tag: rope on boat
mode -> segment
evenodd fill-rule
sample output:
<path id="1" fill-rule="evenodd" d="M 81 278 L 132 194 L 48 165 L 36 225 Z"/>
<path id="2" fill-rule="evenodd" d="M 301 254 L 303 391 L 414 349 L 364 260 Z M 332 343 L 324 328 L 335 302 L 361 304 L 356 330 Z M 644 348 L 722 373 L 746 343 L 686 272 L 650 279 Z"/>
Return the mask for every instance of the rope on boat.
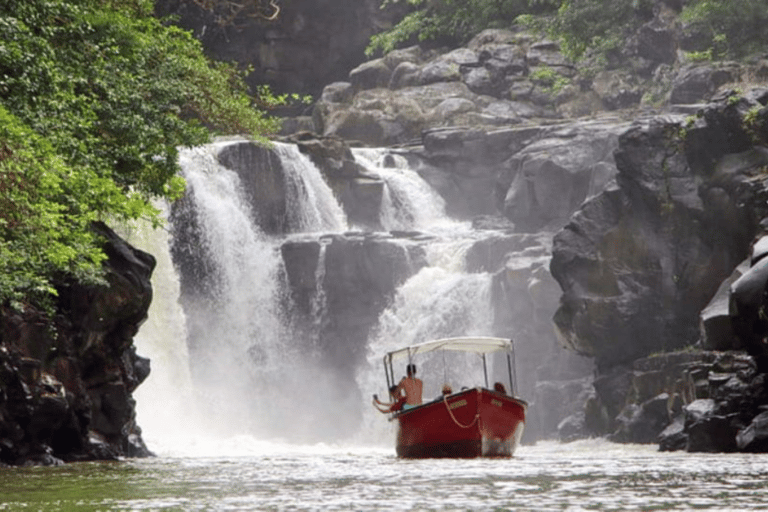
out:
<path id="1" fill-rule="evenodd" d="M 480 416 L 479 413 L 479 395 L 478 398 L 478 409 L 473 420 L 468 425 L 464 425 L 459 422 L 454 415 L 448 403 L 446 395 L 443 395 L 443 400 L 445 404 L 447 410 L 451 418 L 455 424 L 461 428 L 467 429 L 473 426 L 478 420 Z"/>

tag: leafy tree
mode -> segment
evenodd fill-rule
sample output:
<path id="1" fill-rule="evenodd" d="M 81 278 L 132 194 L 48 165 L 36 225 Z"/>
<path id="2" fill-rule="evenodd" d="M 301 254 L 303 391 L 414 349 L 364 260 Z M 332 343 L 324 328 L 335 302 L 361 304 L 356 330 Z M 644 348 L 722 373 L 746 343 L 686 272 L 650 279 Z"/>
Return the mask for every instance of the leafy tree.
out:
<path id="1" fill-rule="evenodd" d="M 415 40 L 422 41 L 443 41 L 456 44 L 464 43 L 477 33 L 487 28 L 502 28 L 511 26 L 518 15 L 544 12 L 557 7 L 561 3 L 557 0 L 405 0 L 413 10 L 391 29 L 373 36 L 365 54 L 370 56 L 379 51 L 386 53 L 397 47 Z M 382 8 L 391 3 L 397 3 L 402 0 L 384 0 Z"/>
<path id="2" fill-rule="evenodd" d="M 579 59 L 589 48 L 603 55 L 624 45 L 627 34 L 634 32 L 641 24 L 652 17 L 653 0 L 563 0 L 555 16 L 543 23 L 539 22 L 539 28 L 543 28 L 551 36 L 560 41 L 563 52 L 574 60 Z"/>
<path id="3" fill-rule="evenodd" d="M 54 294 L 53 281 L 62 273 L 84 279 L 98 279 L 102 256 L 88 228 L 91 220 L 148 218 L 159 224 L 158 213 L 151 203 L 152 197 L 179 198 L 185 183 L 178 177 L 177 148 L 205 143 L 213 133 L 246 133 L 260 140 L 277 129 L 277 121 L 266 116 L 255 104 L 270 104 L 270 98 L 252 98 L 247 92 L 242 73 L 229 64 L 214 64 L 205 59 L 201 46 L 189 33 L 153 18 L 151 0 L 7 0 L 0 3 L 0 261 L 0 303 L 26 300 L 36 303 Z"/>
<path id="4" fill-rule="evenodd" d="M 50 143 L 24 125 L 0 105 L 0 292 L 3 302 L 10 301 L 18 307 L 23 300 L 42 304 L 55 293 L 52 277 L 65 274 L 86 282 L 99 282 L 99 265 L 105 256 L 96 248 L 93 232 L 89 229 L 89 223 L 98 217 L 93 202 L 102 203 L 108 201 L 122 203 L 126 201 L 121 190 L 111 180 L 100 178 L 88 169 L 75 170 L 65 164 Z"/>
<path id="5" fill-rule="evenodd" d="M 768 24 L 768 3 L 764 0 L 731 0 L 727 1 L 703 0 L 694 0 L 687 3 L 681 14 L 681 20 L 686 26 L 686 31 L 701 36 L 706 42 L 706 51 L 712 58 L 741 57 L 764 49 L 768 41 L 768 32 L 765 28 Z"/>

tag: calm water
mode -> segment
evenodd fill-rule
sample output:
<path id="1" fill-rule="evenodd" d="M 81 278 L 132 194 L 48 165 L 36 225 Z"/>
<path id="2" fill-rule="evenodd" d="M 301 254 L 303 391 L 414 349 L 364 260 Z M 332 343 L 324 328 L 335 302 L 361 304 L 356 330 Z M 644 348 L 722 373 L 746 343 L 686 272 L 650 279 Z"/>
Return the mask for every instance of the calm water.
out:
<path id="1" fill-rule="evenodd" d="M 766 485 L 768 455 L 709 455 L 657 452 L 655 446 L 625 446 L 593 441 L 565 444 L 547 443 L 521 449 L 513 460 L 399 460 L 389 448 L 302 446 L 259 443 L 249 438 L 232 439 L 221 444 L 186 442 L 185 455 L 164 454 L 156 458 L 106 463 L 82 463 L 53 468 L 0 469 L 0 510 L 381 510 L 760 510 L 768 508 Z M 213 452 L 235 452 L 236 446 L 248 455 L 214 455 Z"/>

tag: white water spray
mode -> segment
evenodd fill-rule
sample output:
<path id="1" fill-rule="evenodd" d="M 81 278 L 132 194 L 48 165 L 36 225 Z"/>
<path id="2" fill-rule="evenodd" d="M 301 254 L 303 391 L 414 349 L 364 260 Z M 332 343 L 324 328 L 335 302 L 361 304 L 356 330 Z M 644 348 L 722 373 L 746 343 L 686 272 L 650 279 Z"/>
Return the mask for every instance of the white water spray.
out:
<path id="1" fill-rule="evenodd" d="M 405 158 L 380 148 L 353 148 L 352 152 L 356 160 L 373 174 L 378 175 L 385 183 L 379 220 L 384 230 L 420 230 L 431 231 L 445 229 L 452 230 L 456 222 L 445 215 L 445 200 L 411 168 Z"/>
<path id="2" fill-rule="evenodd" d="M 347 220 L 343 210 L 317 168 L 306 155 L 302 154 L 295 145 L 282 143 L 275 143 L 274 150 L 281 160 L 286 180 L 286 208 L 289 224 L 293 232 L 313 233 L 322 232 L 341 232 L 347 229 Z"/>
<path id="3" fill-rule="evenodd" d="M 156 259 L 156 266 L 152 276 L 153 298 L 146 320 L 133 340 L 139 355 L 151 359 L 151 373 L 133 394 L 137 404 L 137 422 L 142 428 L 144 440 L 152 452 L 163 453 L 168 440 L 180 438 L 180 424 L 187 434 L 199 430 L 201 421 L 189 368 L 189 356 L 186 341 L 185 315 L 179 303 L 179 280 L 170 255 L 170 238 L 166 228 L 153 229 L 147 222 L 136 222 L 129 225 L 123 225 L 116 228 L 127 241 L 136 247 L 152 254 Z M 163 213 L 163 217 L 167 219 L 167 204 L 157 204 Z"/>
<path id="4" fill-rule="evenodd" d="M 312 340 L 296 339 L 283 309 L 282 263 L 279 248 L 286 238 L 267 235 L 256 225 L 237 173 L 220 165 L 215 155 L 227 144 L 223 142 L 182 152 L 180 161 L 189 189 L 201 237 L 199 246 L 187 249 L 208 259 L 214 278 L 206 297 L 184 299 L 194 352 L 196 393 L 186 405 L 200 404 L 207 421 L 202 425 L 219 436 L 253 435 L 263 440 L 289 436 L 292 440 L 315 434 L 326 419 L 328 402 L 345 398 L 334 396 L 334 377 L 313 362 L 314 354 L 305 348 Z M 487 335 L 492 323 L 490 301 L 490 275 L 464 272 L 464 255 L 477 236 L 463 223 L 454 222 L 444 214 L 444 201 L 400 158 L 396 168 L 381 167 L 381 151 L 355 149 L 355 156 L 385 180 L 390 198 L 380 215 L 388 229 L 415 229 L 442 234 L 426 248 L 429 265 L 402 285 L 392 304 L 381 316 L 376 334 L 368 341 L 372 362 L 358 373 L 358 384 L 364 395 L 383 391 L 380 355 L 395 347 L 439 337 L 463 335 Z M 292 145 L 276 144 L 274 150 L 279 156 L 286 178 L 287 224 L 292 233 L 331 233 L 348 229 L 345 216 L 316 167 Z M 164 334 L 172 320 L 154 326 L 147 322 L 136 341 L 140 354 L 152 357 L 154 382 L 160 382 L 159 374 L 173 375 L 173 369 L 162 369 L 159 356 L 170 340 L 183 340 L 187 333 Z M 145 425 L 146 437 L 151 440 L 156 431 L 148 411 L 159 410 L 150 397 L 158 389 L 147 382 L 140 390 L 139 424 Z M 326 306 L 322 285 L 325 275 L 323 246 L 315 275 L 317 292 L 311 306 L 318 329 Z M 166 298 L 158 285 L 150 317 L 157 316 L 154 309 L 165 302 L 177 303 L 179 280 Z M 374 422 L 366 418 L 363 431 L 387 429 L 387 422 L 377 415 Z M 163 270 L 159 265 L 154 278 L 175 274 L 172 268 Z M 165 249 L 146 248 L 156 256 Z M 176 393 L 175 383 L 161 384 Z M 179 419 L 164 422 L 179 428 Z M 183 350 L 170 350 L 184 357 Z M 428 386 L 424 394 L 436 391 Z M 327 410 L 313 410 L 314 405 Z"/>

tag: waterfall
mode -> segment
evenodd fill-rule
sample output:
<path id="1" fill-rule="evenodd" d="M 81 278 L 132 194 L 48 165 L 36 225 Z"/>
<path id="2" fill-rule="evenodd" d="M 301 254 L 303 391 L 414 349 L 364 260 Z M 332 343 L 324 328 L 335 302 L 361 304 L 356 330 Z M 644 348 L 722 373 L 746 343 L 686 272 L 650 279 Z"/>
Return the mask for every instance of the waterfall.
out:
<path id="1" fill-rule="evenodd" d="M 311 309 L 311 318 L 315 333 L 320 332 L 326 313 L 327 303 L 327 299 L 325 291 L 326 257 L 327 243 L 321 243 L 317 266 L 315 272 L 315 292 L 312 298 Z"/>
<path id="2" fill-rule="evenodd" d="M 408 345 L 445 337 L 480 335 L 492 335 L 493 311 L 491 303 L 491 275 L 484 273 L 467 273 L 465 267 L 466 253 L 481 235 L 470 229 L 469 223 L 456 221 L 445 214 L 445 201 L 410 167 L 402 156 L 394 155 L 383 149 L 353 149 L 354 157 L 371 172 L 378 175 L 385 183 L 380 220 L 385 229 L 418 230 L 431 233 L 434 237 L 426 247 L 427 265 L 400 286 L 391 304 L 379 317 L 378 324 L 368 341 L 369 360 L 367 366 L 358 370 L 358 383 L 365 396 L 374 391 L 382 397 L 387 397 L 382 376 L 381 357 L 388 351 Z M 452 368 L 457 390 L 460 386 L 459 376 L 469 381 L 480 382 L 479 375 L 469 375 L 469 371 L 477 371 L 479 365 L 473 364 L 462 354 L 453 354 L 450 364 L 439 365 L 445 369 L 440 375 L 424 374 L 424 397 L 438 396 L 443 383 L 453 380 L 445 368 Z M 385 425 L 379 413 L 368 406 L 365 411 L 360 439 L 369 442 L 391 442 L 391 425 Z"/>
<path id="3" fill-rule="evenodd" d="M 186 341 L 185 315 L 179 303 L 179 279 L 170 256 L 170 238 L 166 227 L 154 229 L 148 222 L 138 221 L 130 224 L 114 226 L 116 230 L 131 244 L 153 255 L 157 263 L 152 276 L 153 298 L 146 321 L 142 325 L 134 340 L 138 355 L 149 358 L 151 362 L 151 372 L 148 378 L 134 393 L 137 405 L 137 420 L 143 431 L 144 438 L 151 450 L 159 452 L 160 444 L 179 437 L 179 424 L 184 424 L 187 434 L 201 423 L 195 404 L 194 388 L 189 369 L 189 356 Z M 165 203 L 157 203 L 163 218 L 167 219 L 168 207 Z"/>
<path id="4" fill-rule="evenodd" d="M 145 249 L 168 260 L 155 272 L 156 299 L 136 342 L 140 353 L 152 358 L 153 376 L 138 392 L 140 421 L 150 435 L 157 432 L 155 424 L 178 425 L 179 421 L 146 412 L 155 407 L 191 422 L 214 435 L 250 434 L 260 439 L 322 440 L 347 431 L 339 426 L 347 421 L 342 411 L 360 408 L 360 396 L 323 366 L 317 337 L 327 319 L 326 266 L 328 234 L 346 231 L 348 219 L 317 168 L 294 145 L 275 143 L 273 150 L 283 171 L 286 200 L 285 234 L 266 234 L 259 225 L 243 181 L 248 174 L 222 166 L 217 156 L 225 147 L 242 141 L 221 142 L 180 152 L 180 164 L 189 189 L 171 226 L 174 261 L 178 267 L 194 262 L 179 279 L 169 260 L 167 233 L 158 231 L 159 240 L 149 242 Z M 393 348 L 442 336 L 489 335 L 493 321 L 490 303 L 491 275 L 465 272 L 465 253 L 480 236 L 465 222 L 454 221 L 445 214 L 445 202 L 400 156 L 386 166 L 384 150 L 354 150 L 354 157 L 385 182 L 385 195 L 380 216 L 386 229 L 419 230 L 431 235 L 424 240 L 408 242 L 423 245 L 428 265 L 404 282 L 380 318 L 366 345 L 372 360 L 357 371 L 357 386 L 364 395 L 382 390 L 381 354 Z M 297 332 L 290 314 L 281 245 L 294 238 L 320 243 L 310 305 L 310 333 Z M 152 381 L 175 395 L 182 389 L 181 412 L 156 404 L 169 403 Z M 426 379 L 425 395 L 435 393 L 447 375 Z M 381 418 L 377 416 L 373 430 L 381 429 Z M 365 416 L 365 431 L 375 422 Z M 172 305 L 168 314 L 160 311 Z M 160 284 L 169 279 L 171 286 Z"/>
<path id="5" fill-rule="evenodd" d="M 279 247 L 292 235 L 266 235 L 257 222 L 239 173 L 220 164 L 216 156 L 230 141 L 181 151 L 180 164 L 188 186 L 186 220 L 180 219 L 174 248 L 181 256 L 205 261 L 182 300 L 187 317 L 191 364 L 198 396 L 214 428 L 224 434 L 247 433 L 263 437 L 314 438 L 322 435 L 317 416 L 329 413 L 316 408 L 334 393 L 333 377 L 324 374 L 312 340 L 294 331 L 286 306 L 285 272 Z M 316 167 L 292 145 L 275 143 L 273 150 L 279 159 L 285 181 L 287 228 L 292 233 L 328 233 L 346 230 L 346 219 L 341 208 Z M 320 286 L 312 304 L 319 321 L 324 309 L 324 295 Z M 321 284 L 324 271 L 324 253 L 322 249 L 314 279 Z M 298 418 L 296 408 L 300 402 L 309 404 Z"/>
<path id="6" fill-rule="evenodd" d="M 421 178 L 418 173 L 409 166 L 405 158 L 400 155 L 393 154 L 382 148 L 352 148 L 355 159 L 373 174 L 378 175 L 385 184 L 379 221 L 385 230 L 434 230 L 451 226 L 456 223 L 445 215 L 445 202 L 440 195 Z"/>
<path id="7" fill-rule="evenodd" d="M 452 259 L 442 257 L 431 260 L 438 265 L 427 266 L 405 282 L 398 290 L 395 299 L 379 318 L 379 324 L 369 343 L 369 350 L 378 365 L 383 353 L 400 347 L 435 339 L 458 336 L 490 335 L 493 321 L 491 302 L 491 276 L 486 273 L 464 273 L 463 268 L 463 251 L 455 251 Z M 434 383 L 434 389 L 425 388 L 425 393 L 439 390 L 440 383 Z M 452 243 L 452 247 L 467 245 L 462 241 Z"/>
<path id="8" fill-rule="evenodd" d="M 347 221 L 343 210 L 317 168 L 306 155 L 302 154 L 295 145 L 282 143 L 274 143 L 274 149 L 281 160 L 286 177 L 286 189 L 287 203 L 286 208 L 289 218 L 289 224 L 294 232 L 340 232 L 346 229 Z"/>

